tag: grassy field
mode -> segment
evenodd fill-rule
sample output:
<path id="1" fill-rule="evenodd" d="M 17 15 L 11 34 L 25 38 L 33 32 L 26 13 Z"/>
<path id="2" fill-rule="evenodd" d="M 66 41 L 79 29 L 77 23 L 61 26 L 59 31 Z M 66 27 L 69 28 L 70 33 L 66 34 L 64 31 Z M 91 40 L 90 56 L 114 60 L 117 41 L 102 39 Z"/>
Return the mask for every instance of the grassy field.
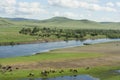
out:
<path id="1" fill-rule="evenodd" d="M 36 21 L 32 20 L 34 21 L 25 20 L 21 21 L 16 21 L 8 19 L 0 18 L 0 42 L 1 46 L 3 44 L 10 44 L 12 42 L 19 43 L 36 42 L 38 37 L 27 35 L 19 34 L 19 31 L 24 27 L 35 27 L 35 26 L 40 28 L 45 27 L 53 28 L 57 27 L 55 28 L 68 29 L 105 29 L 103 30 L 108 29 L 117 29 L 117 30 L 119 29 L 120 30 L 119 24 L 120 24 L 120 23 L 108 23 L 105 24 L 97 22 L 86 20 L 74 20 L 62 17 L 56 17 L 46 20 Z M 43 39 L 42 37 L 39 41 L 40 42 L 45 41 L 45 39 L 50 40 L 48 41 L 53 41 L 58 40 L 54 37 L 52 37 L 48 39 L 47 38 Z M 97 38 L 102 38 L 100 37 L 104 38 L 104 36 L 97 36 Z M 91 36 L 86 36 L 89 37 Z"/>
<path id="2" fill-rule="evenodd" d="M 62 61 L 72 59 L 70 60 L 74 59 L 72 60 L 77 59 L 91 58 L 98 57 L 103 56 L 103 55 L 95 53 L 90 54 L 92 53 L 57 53 L 57 54 L 53 52 L 49 52 L 47 53 L 43 53 L 31 56 L 16 57 L 14 58 L 2 58 L 0 59 L 0 63 L 5 65 L 8 64 L 23 64 L 21 63 L 26 64 L 27 64 L 35 62 L 46 62 L 49 61 L 47 62 L 54 61 Z"/>
<path id="3" fill-rule="evenodd" d="M 63 72 L 62 74 L 58 72 L 62 70 L 58 69 L 57 68 L 56 73 L 50 73 L 47 77 L 41 76 L 40 72 L 43 70 L 17 70 L 12 72 L 8 72 L 4 74 L 5 75 L 0 74 L 0 79 L 9 80 L 15 80 L 21 78 L 19 79 L 24 78 L 32 78 L 30 79 L 34 78 L 32 79 L 37 78 L 49 78 L 61 76 L 63 76 L 67 75 L 65 76 L 69 75 L 67 76 L 73 75 L 88 74 L 94 77 L 99 78 L 102 80 L 119 80 L 120 78 L 119 74 L 114 74 L 114 72 L 112 73 L 110 73 L 110 70 L 114 70 L 112 71 L 117 70 L 119 69 L 117 65 L 117 67 L 95 67 L 88 70 L 84 69 L 86 68 L 81 68 L 77 69 L 78 73 L 73 73 L 68 70 L 70 69 L 61 69 L 64 70 L 64 74 Z M 27 77 L 29 73 L 32 73 L 30 72 L 35 73 L 35 76 L 33 77 Z M 5 77 L 6 76 L 8 77 Z"/>
<path id="4" fill-rule="evenodd" d="M 40 75 L 40 72 L 43 70 L 50 70 L 52 69 L 57 71 L 56 73 L 52 74 L 52 73 L 47 76 L 48 77 L 62 76 L 67 75 L 84 74 L 88 74 L 97 78 L 99 78 L 102 80 L 119 80 L 120 78 L 119 74 L 114 73 L 114 70 L 119 70 L 120 68 L 120 42 L 108 42 L 110 43 L 106 43 L 91 45 L 80 47 L 69 48 L 61 49 L 54 50 L 46 53 L 36 54 L 38 55 L 20 57 L 10 58 L 6 58 L 0 59 L 0 63 L 5 66 L 6 65 L 11 65 L 13 69 L 13 71 L 11 72 L 6 72 L 5 74 L 1 74 L 0 72 L 0 79 L 9 80 L 13 80 L 16 78 L 26 78 L 31 72 L 35 74 L 34 78 L 39 77 L 44 77 Z M 77 69 L 78 71 L 78 73 L 73 73 L 69 72 L 69 69 Z M 59 73 L 60 70 L 64 70 L 64 73 Z M 86 66 L 87 67 L 91 68 L 88 70 L 86 70 Z M 18 67 L 19 69 L 17 70 L 14 68 Z"/>
<path id="5" fill-rule="evenodd" d="M 25 35 L 19 34 L 19 29 L 20 31 L 21 27 L 0 27 L 0 43 L 5 42 L 23 42 L 27 41 L 25 42 L 30 41 L 34 41 L 36 38 L 33 36 Z"/>

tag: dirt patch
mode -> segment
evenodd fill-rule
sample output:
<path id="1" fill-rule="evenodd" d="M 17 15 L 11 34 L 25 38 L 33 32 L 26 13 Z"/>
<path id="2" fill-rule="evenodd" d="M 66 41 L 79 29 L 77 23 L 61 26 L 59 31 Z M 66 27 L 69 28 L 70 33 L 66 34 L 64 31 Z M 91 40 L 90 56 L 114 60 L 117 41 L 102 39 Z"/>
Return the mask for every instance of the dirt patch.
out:
<path id="1" fill-rule="evenodd" d="M 67 52 L 74 53 L 72 52 L 77 53 L 107 53 L 111 54 L 109 53 L 116 54 L 120 54 L 120 42 L 111 42 L 107 43 L 99 44 L 90 45 L 79 47 L 70 48 L 60 49 L 53 51 L 53 52 L 58 53 L 62 52 L 61 53 Z"/>
<path id="2" fill-rule="evenodd" d="M 88 67 L 98 66 L 113 65 L 119 65 L 120 63 L 120 56 L 119 58 L 120 54 L 119 56 L 109 56 L 97 58 L 93 58 L 83 59 L 74 59 L 70 60 L 58 61 L 51 61 L 43 62 L 45 61 L 41 62 L 38 62 L 27 64 L 28 65 L 24 64 L 14 65 L 14 67 L 18 67 L 22 69 L 52 69 L 67 68 L 77 68 L 82 67 L 86 67 L 90 66 Z"/>

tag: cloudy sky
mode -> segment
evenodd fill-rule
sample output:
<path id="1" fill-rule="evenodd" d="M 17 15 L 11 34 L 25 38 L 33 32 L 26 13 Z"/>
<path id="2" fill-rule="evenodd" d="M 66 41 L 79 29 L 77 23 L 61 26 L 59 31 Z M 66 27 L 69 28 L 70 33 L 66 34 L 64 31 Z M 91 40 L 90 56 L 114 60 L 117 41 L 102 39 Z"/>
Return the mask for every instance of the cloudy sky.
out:
<path id="1" fill-rule="evenodd" d="M 97 21 L 109 21 L 120 22 L 120 0 L 0 0 L 0 17 L 13 17 L 11 18 L 18 17 L 26 18 L 37 19 L 41 19 L 39 20 L 50 18 L 55 16 L 59 16 L 66 17 L 74 19 L 87 19 Z"/>

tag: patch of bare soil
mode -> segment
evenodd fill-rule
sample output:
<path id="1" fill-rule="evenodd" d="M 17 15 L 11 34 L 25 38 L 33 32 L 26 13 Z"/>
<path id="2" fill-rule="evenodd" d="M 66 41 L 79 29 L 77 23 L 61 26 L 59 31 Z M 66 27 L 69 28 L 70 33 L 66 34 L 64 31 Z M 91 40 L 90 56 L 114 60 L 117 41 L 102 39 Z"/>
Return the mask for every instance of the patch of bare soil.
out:
<path id="1" fill-rule="evenodd" d="M 87 67 L 99 66 L 112 65 L 119 65 L 120 63 L 120 56 L 119 58 L 120 54 L 119 56 L 109 56 L 97 58 L 82 59 L 65 60 L 63 61 L 51 61 L 43 62 L 45 61 L 41 62 L 37 62 L 25 65 L 25 64 L 14 65 L 14 67 L 18 67 L 22 69 L 53 69 L 68 68 L 72 68 Z"/>

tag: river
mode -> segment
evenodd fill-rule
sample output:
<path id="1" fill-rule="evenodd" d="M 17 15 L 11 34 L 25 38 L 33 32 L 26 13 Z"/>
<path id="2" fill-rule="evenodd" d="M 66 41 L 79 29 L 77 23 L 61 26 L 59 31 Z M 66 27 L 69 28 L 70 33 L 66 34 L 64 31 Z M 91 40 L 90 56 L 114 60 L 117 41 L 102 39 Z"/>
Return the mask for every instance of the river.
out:
<path id="1" fill-rule="evenodd" d="M 69 47 L 82 46 L 84 45 L 84 43 L 94 44 L 99 43 L 109 42 L 114 41 L 120 41 L 120 39 L 97 39 L 93 40 L 89 39 L 84 41 L 79 41 L 73 40 L 69 41 L 65 42 L 67 41 L 53 42 L 41 43 L 39 43 L 35 44 L 37 43 L 33 44 L 25 44 L 10 46 L 0 46 L 0 58 L 14 57 L 19 56 L 23 56 L 32 55 L 36 53 L 45 52 L 56 49 L 65 48 Z"/>
<path id="2" fill-rule="evenodd" d="M 95 78 L 91 76 L 87 75 L 77 75 L 75 76 L 65 76 L 61 77 L 49 78 L 28 78 L 24 79 L 26 78 L 22 79 L 16 79 L 19 80 L 101 80 L 99 78 Z"/>

